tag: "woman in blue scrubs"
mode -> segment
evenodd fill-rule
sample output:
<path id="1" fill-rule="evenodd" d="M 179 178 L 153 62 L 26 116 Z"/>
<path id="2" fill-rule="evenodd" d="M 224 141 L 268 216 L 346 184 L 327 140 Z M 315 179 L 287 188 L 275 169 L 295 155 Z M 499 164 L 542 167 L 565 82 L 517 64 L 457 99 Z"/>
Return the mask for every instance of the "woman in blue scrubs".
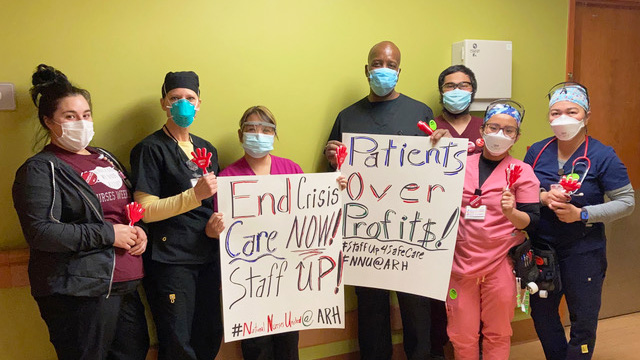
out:
<path id="1" fill-rule="evenodd" d="M 578 83 L 561 83 L 553 87 L 549 94 L 549 123 L 555 135 L 532 145 L 523 160 L 532 166 L 541 184 L 541 218 L 536 231 L 532 238 L 535 247 L 550 247 L 556 251 L 561 285 L 559 290 L 550 291 L 546 299 L 536 295 L 531 297 L 532 317 L 547 359 L 591 359 L 594 349 L 603 282 L 607 266 L 605 229 L 603 224 L 631 214 L 634 207 L 634 193 L 626 168 L 612 148 L 587 135 L 587 127 L 591 113 L 587 89 Z M 565 295 L 571 319 L 570 338 L 568 342 L 558 312 L 560 300 Z M 557 186 L 563 175 L 577 179 L 581 186 L 572 194 Z M 605 204 L 604 195 L 611 200 Z"/>

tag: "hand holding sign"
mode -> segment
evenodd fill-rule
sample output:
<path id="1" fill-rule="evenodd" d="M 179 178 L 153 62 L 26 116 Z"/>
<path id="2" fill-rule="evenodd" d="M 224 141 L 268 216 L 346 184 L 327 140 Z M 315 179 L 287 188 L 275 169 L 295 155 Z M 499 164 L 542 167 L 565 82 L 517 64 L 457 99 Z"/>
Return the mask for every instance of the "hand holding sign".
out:
<path id="1" fill-rule="evenodd" d="M 346 146 L 340 145 L 337 149 L 336 153 L 337 169 L 339 171 L 346 158 L 347 154 L 347 150 Z"/>
<path id="2" fill-rule="evenodd" d="M 190 152 L 193 157 L 191 161 L 193 161 L 199 168 L 203 170 L 203 174 L 207 175 L 207 167 L 210 165 L 211 161 L 212 153 L 208 152 L 206 148 L 202 147 L 204 148 L 198 148 L 197 147 L 196 152 Z"/>
<path id="3" fill-rule="evenodd" d="M 519 178 L 522 172 L 522 168 L 519 165 L 511 163 L 512 164 L 509 164 L 505 170 L 506 180 L 506 190 L 509 191 L 509 190 L 515 183 Z"/>
<path id="4" fill-rule="evenodd" d="M 428 125 L 426 122 L 422 121 L 418 121 L 417 125 L 419 129 L 425 133 L 428 136 L 432 135 L 435 130 L 437 129 L 437 125 L 433 119 L 429 121 Z"/>
<path id="5" fill-rule="evenodd" d="M 136 222 L 140 221 L 143 217 L 145 210 L 140 204 L 136 202 L 132 202 L 132 203 L 126 205 L 126 213 L 127 217 L 129 220 L 129 226 L 133 227 Z"/>

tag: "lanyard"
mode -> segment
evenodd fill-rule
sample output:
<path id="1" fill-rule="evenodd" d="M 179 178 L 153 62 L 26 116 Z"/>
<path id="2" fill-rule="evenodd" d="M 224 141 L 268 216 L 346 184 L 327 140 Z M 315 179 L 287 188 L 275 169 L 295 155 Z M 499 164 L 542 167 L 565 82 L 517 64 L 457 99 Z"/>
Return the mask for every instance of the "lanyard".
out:
<path id="1" fill-rule="evenodd" d="M 183 156 L 187 158 L 187 160 L 185 164 L 190 171 L 195 171 L 199 168 L 198 167 L 184 152 L 180 147 L 179 145 L 179 141 L 175 137 L 170 131 L 166 125 L 163 125 L 163 128 L 166 132 L 174 141 L 176 145 L 178 154 L 178 157 L 183 160 Z M 191 135 L 189 135 L 189 140 L 193 147 L 195 148 L 195 144 L 193 142 Z"/>

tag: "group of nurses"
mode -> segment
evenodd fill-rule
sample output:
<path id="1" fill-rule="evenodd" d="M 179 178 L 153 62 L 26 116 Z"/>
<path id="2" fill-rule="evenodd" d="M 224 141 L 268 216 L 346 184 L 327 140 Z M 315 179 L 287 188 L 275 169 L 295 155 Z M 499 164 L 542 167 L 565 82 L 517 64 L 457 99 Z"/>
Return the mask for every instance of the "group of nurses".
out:
<path id="1" fill-rule="evenodd" d="M 508 359 L 516 286 L 508 250 L 531 236 L 534 246 L 548 246 L 557 252 L 562 287 L 550 292 L 547 298 L 531 296 L 532 316 L 547 359 L 590 359 L 594 351 L 597 321 L 606 266 L 606 241 L 603 223 L 628 215 L 634 208 L 634 193 L 626 169 L 612 148 L 587 135 L 587 126 L 591 112 L 586 87 L 575 83 L 560 83 L 549 92 L 549 122 L 555 136 L 532 145 L 522 162 L 508 154 L 519 137 L 525 109 L 515 101 L 502 99 L 488 106 L 480 130 L 485 145 L 481 153 L 468 156 L 459 228 L 447 301 L 448 331 L 457 359 L 478 359 L 481 351 L 485 359 Z M 32 251 L 32 261 L 41 253 L 59 253 L 51 244 L 41 245 L 41 236 L 32 229 L 38 226 L 92 226 L 95 222 L 106 229 L 98 244 L 105 264 L 94 272 L 112 269 L 112 274 L 103 273 L 91 293 L 60 285 L 45 284 L 41 293 L 36 285 L 42 280 L 34 263 L 29 272 L 34 292 L 52 334 L 57 334 L 64 321 L 53 325 L 43 304 L 52 296 L 101 298 L 116 288 L 114 274 L 126 263 L 111 261 L 121 248 L 137 258 L 136 277 L 122 279 L 136 281 L 142 277 L 140 256 L 144 251 L 145 288 L 158 330 L 159 359 L 212 358 L 217 354 L 222 336 L 220 309 L 220 265 L 216 239 L 224 228 L 221 214 L 213 212 L 213 195 L 217 192 L 218 156 L 214 146 L 188 131 L 201 105 L 198 76 L 192 72 L 169 73 L 163 82 L 161 105 L 167 119 L 163 127 L 144 139 L 131 152 L 134 199 L 145 207 L 144 221 L 148 225 L 149 249 L 146 253 L 146 234 L 142 229 L 112 223 L 86 210 L 81 221 L 52 205 L 49 213 L 43 203 L 16 201 L 16 207 Z M 42 124 L 52 135 L 52 144 L 20 169 L 14 185 L 14 199 L 28 198 L 29 185 L 45 178 L 27 175 L 28 164 L 43 170 L 50 164 L 59 163 L 64 182 L 45 184 L 58 192 L 66 182 L 94 185 L 79 166 L 77 159 L 109 163 L 87 145 L 93 134 L 88 92 L 72 87 L 63 75 L 59 75 L 61 91 L 34 100 L 40 111 Z M 240 119 L 239 139 L 246 153 L 219 175 L 257 175 L 302 173 L 300 166 L 290 160 L 270 155 L 276 133 L 276 119 L 266 107 L 250 107 Z M 242 347 L 245 358 L 298 359 L 297 332 L 245 341 Z M 566 297 L 572 325 L 568 343 L 557 311 L 562 296 Z M 83 116 L 60 118 L 66 101 L 76 101 Z M 52 340 L 59 354 L 73 336 L 65 333 L 65 341 Z M 579 187 L 568 191 L 559 186 L 561 178 Z M 92 247 L 78 250 L 82 256 L 95 255 Z M 86 199 L 68 197 L 78 209 Z M 142 354 L 146 348 L 146 331 L 141 331 Z M 56 266 L 63 266 L 75 259 L 60 258 Z M 29 222 L 35 209 L 43 219 Z M 342 190 L 347 184 L 343 176 L 336 176 Z M 516 177 L 504 176 L 507 169 L 520 174 Z M 134 294 L 133 305 L 141 303 L 132 289 L 126 295 Z M 98 344 L 109 348 L 111 336 Z M 440 131 L 431 141 L 451 134 Z M 53 236 L 52 244 L 66 240 Z M 195 153 L 195 149 L 206 149 L 205 154 Z M 75 352 L 86 345 L 73 345 Z M 47 80 L 47 88 L 57 83 Z"/>

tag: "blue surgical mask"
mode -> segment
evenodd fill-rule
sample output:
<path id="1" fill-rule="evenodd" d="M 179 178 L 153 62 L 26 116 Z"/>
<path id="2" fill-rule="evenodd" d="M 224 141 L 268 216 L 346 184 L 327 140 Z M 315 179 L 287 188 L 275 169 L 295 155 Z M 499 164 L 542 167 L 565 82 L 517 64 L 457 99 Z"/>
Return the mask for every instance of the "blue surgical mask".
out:
<path id="1" fill-rule="evenodd" d="M 453 114 L 457 114 L 461 113 L 466 110 L 469 106 L 471 101 L 471 92 L 459 89 L 454 89 L 454 90 L 443 93 L 443 104 L 446 110 Z"/>
<path id="2" fill-rule="evenodd" d="M 186 128 L 190 126 L 193 122 L 196 111 L 194 105 L 185 99 L 180 99 L 172 104 L 170 111 L 172 117 L 175 124 L 181 127 Z"/>
<path id="3" fill-rule="evenodd" d="M 387 68 L 378 68 L 373 70 L 369 71 L 370 86 L 374 93 L 379 96 L 385 96 L 389 94 L 395 87 L 397 83 L 398 79 L 398 72 L 394 70 Z"/>
<path id="4" fill-rule="evenodd" d="M 274 139 L 274 135 L 269 135 L 258 133 L 248 133 L 244 132 L 243 135 L 243 147 L 246 153 L 250 156 L 254 158 L 261 158 L 269 154 L 273 149 Z"/>

